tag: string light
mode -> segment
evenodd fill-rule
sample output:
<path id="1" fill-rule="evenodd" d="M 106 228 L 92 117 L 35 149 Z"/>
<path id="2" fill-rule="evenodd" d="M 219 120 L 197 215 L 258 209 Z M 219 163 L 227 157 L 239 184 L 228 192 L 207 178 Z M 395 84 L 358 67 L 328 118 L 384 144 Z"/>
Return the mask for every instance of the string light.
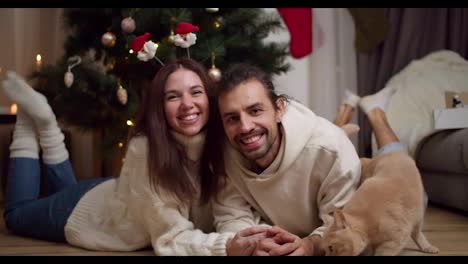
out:
<path id="1" fill-rule="evenodd" d="M 134 124 L 131 120 L 127 120 L 126 124 L 129 126 L 134 126 Z"/>
<path id="2" fill-rule="evenodd" d="M 123 147 L 123 143 L 121 142 L 119 142 L 118 145 L 119 148 L 122 148 Z"/>
<path id="3" fill-rule="evenodd" d="M 214 27 L 219 28 L 220 27 L 220 23 L 217 21 L 214 22 Z"/>
<path id="4" fill-rule="evenodd" d="M 134 52 L 133 49 L 130 49 L 129 52 L 131 54 L 135 53 Z"/>

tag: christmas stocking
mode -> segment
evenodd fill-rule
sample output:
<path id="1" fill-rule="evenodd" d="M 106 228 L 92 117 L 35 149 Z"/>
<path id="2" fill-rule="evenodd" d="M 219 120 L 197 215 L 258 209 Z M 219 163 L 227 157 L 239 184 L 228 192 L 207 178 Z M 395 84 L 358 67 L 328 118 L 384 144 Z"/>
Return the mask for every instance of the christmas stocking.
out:
<path id="1" fill-rule="evenodd" d="M 312 52 L 312 8 L 276 8 L 280 14 L 290 33 L 291 38 L 290 43 L 290 50 L 292 57 L 297 59 L 305 56 Z"/>

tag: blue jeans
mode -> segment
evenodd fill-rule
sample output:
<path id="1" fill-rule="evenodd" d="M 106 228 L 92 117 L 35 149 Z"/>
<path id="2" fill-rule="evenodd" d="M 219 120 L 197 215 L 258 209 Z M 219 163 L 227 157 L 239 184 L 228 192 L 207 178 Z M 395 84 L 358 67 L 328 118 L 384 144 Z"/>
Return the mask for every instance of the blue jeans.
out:
<path id="1" fill-rule="evenodd" d="M 8 174 L 6 192 L 6 201 L 4 214 L 5 224 L 10 231 L 17 235 L 58 242 L 66 242 L 65 238 L 64 229 L 66 223 L 74 208 L 82 196 L 89 190 L 100 183 L 111 178 L 95 178 L 81 181 L 77 184 L 69 159 L 59 164 L 45 164 L 47 176 L 47 181 L 49 196 L 39 199 L 40 183 L 40 164 L 38 159 L 18 157 L 20 158 L 10 158 L 9 170 Z"/>
<path id="2" fill-rule="evenodd" d="M 399 142 L 392 142 L 390 143 L 385 145 L 381 148 L 378 151 L 377 157 L 383 155 L 387 153 L 399 151 L 407 153 L 407 151 L 405 147 Z M 424 195 L 423 200 L 425 208 L 427 208 L 428 202 L 428 197 L 426 192 L 424 189 Z"/>

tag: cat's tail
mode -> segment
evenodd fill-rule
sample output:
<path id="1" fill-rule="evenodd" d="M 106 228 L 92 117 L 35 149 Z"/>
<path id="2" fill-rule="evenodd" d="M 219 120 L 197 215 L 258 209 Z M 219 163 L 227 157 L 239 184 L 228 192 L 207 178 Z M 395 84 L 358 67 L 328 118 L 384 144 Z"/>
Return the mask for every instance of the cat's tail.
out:
<path id="1" fill-rule="evenodd" d="M 439 249 L 431 244 L 427 239 L 423 233 L 422 230 L 422 221 L 415 226 L 415 227 L 411 235 L 411 237 L 422 252 L 426 253 L 435 254 L 439 253 Z"/>

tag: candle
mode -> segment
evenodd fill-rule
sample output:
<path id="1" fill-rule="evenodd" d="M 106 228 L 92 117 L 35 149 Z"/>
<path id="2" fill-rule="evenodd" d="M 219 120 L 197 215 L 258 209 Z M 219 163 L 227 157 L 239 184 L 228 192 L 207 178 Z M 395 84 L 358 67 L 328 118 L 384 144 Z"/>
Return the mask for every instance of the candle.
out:
<path id="1" fill-rule="evenodd" d="M 17 113 L 17 104 L 12 104 L 10 107 L 10 113 L 14 115 Z"/>
<path id="2" fill-rule="evenodd" d="M 36 69 L 39 70 L 40 70 L 42 63 L 42 56 L 39 54 L 37 54 L 36 57 Z"/>

